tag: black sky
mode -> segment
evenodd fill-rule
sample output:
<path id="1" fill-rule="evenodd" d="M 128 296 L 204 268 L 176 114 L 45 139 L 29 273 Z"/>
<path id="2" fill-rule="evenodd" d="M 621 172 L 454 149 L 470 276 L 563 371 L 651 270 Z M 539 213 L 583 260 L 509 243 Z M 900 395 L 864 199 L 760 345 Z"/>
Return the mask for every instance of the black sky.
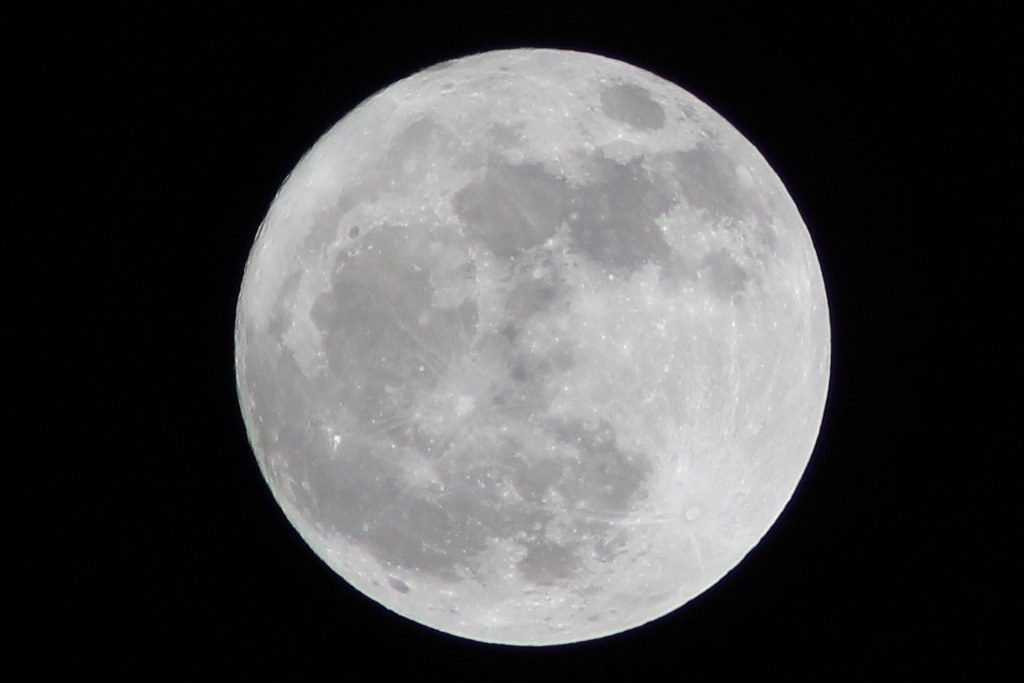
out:
<path id="1" fill-rule="evenodd" d="M 976 113 L 990 79 L 1015 63 L 1000 58 L 1005 16 L 884 9 L 799 12 L 717 3 L 714 10 L 637 4 L 431 7 L 383 7 L 357 14 L 297 8 L 212 13 L 206 8 L 6 12 L 10 162 L 18 172 L 6 238 L 16 277 L 9 296 L 14 440 L 9 488 L 14 639 L 8 651 L 44 672 L 182 677 L 206 671 L 291 677 L 376 675 L 481 680 L 568 675 L 578 680 L 621 680 L 661 674 L 689 678 L 820 680 L 907 677 L 994 679 L 1021 671 L 1005 619 L 1020 608 L 996 577 L 1008 564 L 1000 542 L 1021 537 L 1013 500 L 988 493 L 1014 448 L 997 437 L 1007 405 L 984 380 L 1002 380 L 988 365 L 1011 347 L 1004 327 L 982 307 L 1000 286 L 983 263 L 1003 242 L 976 238 L 986 228 L 963 204 L 988 183 L 969 150 L 994 129 L 996 115 Z M 760 149 L 791 191 L 816 243 L 830 299 L 834 343 L 831 393 L 816 455 L 783 519 L 738 569 L 684 609 L 637 631 L 598 642 L 541 650 L 493 647 L 451 638 L 396 617 L 347 586 L 316 558 L 285 521 L 256 469 L 235 400 L 232 347 L 234 305 L 248 248 L 275 191 L 304 151 L 342 115 L 381 87 L 439 61 L 489 49 L 526 46 L 571 48 L 622 59 L 678 83 L 720 112 Z"/>

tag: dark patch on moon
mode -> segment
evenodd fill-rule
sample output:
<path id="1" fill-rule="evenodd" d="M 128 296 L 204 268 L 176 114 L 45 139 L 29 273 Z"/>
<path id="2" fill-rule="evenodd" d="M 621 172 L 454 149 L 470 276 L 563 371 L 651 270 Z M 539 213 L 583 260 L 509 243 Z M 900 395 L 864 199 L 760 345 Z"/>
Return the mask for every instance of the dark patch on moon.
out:
<path id="1" fill-rule="evenodd" d="M 631 84 L 621 84 L 607 88 L 601 92 L 600 97 L 602 109 L 606 116 L 638 130 L 654 130 L 662 128 L 665 122 L 665 113 L 663 108 L 653 100 L 649 91 L 639 86 Z"/>
<path id="2" fill-rule="evenodd" d="M 382 563 L 428 574 L 442 580 L 456 582 L 477 571 L 477 557 L 496 539 L 518 539 L 527 554 L 516 566 L 524 580 L 543 585 L 565 579 L 583 568 L 580 555 L 584 540 L 556 543 L 545 537 L 547 525 L 567 512 L 583 532 L 600 539 L 608 527 L 605 515 L 627 515 L 631 504 L 643 496 L 643 482 L 649 473 L 646 459 L 619 448 L 613 427 L 605 421 L 592 428 L 577 420 L 560 420 L 536 425 L 543 442 L 559 445 L 556 457 L 530 446 L 516 435 L 494 438 L 453 440 L 444 445 L 444 457 L 420 453 L 432 459 L 443 488 L 412 487 L 403 468 L 404 457 L 388 445 L 403 438 L 373 433 L 365 413 L 360 419 L 364 428 L 343 436 L 341 446 L 332 450 L 318 425 L 288 415 L 286 425 L 308 424 L 306 428 L 284 427 L 275 445 L 292 477 L 308 485 L 290 489 L 295 503 L 327 535 L 340 533 L 364 548 Z M 360 393 L 368 403 L 378 394 L 360 378 Z M 386 418 L 401 412 L 397 408 L 377 405 L 377 416 Z M 568 506 L 564 511 L 547 506 L 552 494 Z M 509 500 L 502 491 L 510 483 L 522 500 Z M 546 410 L 538 395 L 531 397 L 532 410 Z M 533 387 L 537 381 L 508 379 L 514 384 Z M 323 404 L 319 398 L 306 396 L 299 402 Z M 403 593 L 401 586 L 389 581 L 392 588 Z M 614 539 L 605 544 L 613 553 Z"/>
<path id="3" fill-rule="evenodd" d="M 343 534 L 365 548 L 383 565 L 395 565 L 453 581 L 458 579 L 454 568 L 469 561 L 486 546 L 486 531 L 475 526 L 473 517 L 448 497 L 432 500 L 409 491 L 392 452 L 381 445 L 363 442 L 349 445 L 340 456 L 319 458 L 316 475 L 310 482 L 315 502 L 313 518 L 329 525 L 327 531 Z M 485 501 L 476 501 L 477 505 L 487 505 Z"/>
<path id="4" fill-rule="evenodd" d="M 566 214 L 566 202 L 568 191 L 565 181 L 545 171 L 540 164 L 511 165 L 511 163 L 488 167 L 484 178 L 469 184 L 455 194 L 453 201 L 455 212 L 462 221 L 470 236 L 484 241 L 496 256 L 508 258 L 543 243 L 554 234 Z"/>
<path id="5" fill-rule="evenodd" d="M 570 203 L 573 215 L 568 222 L 575 248 L 603 265 L 633 271 L 652 261 L 662 263 L 671 251 L 655 219 L 673 206 L 672 197 L 649 177 L 640 159 L 624 165 L 609 159 L 592 159 L 594 180 L 576 191 Z"/>
<path id="6" fill-rule="evenodd" d="M 508 150 L 516 148 L 523 144 L 525 137 L 524 126 L 521 124 L 513 125 L 509 125 L 501 123 L 493 123 L 488 125 L 486 133 L 488 147 L 500 150 Z"/>
<path id="7" fill-rule="evenodd" d="M 572 240 L 571 249 L 626 276 L 648 264 L 658 265 L 661 281 L 671 288 L 693 277 L 704 264 L 692 263 L 671 248 L 656 220 L 674 207 L 680 193 L 693 208 L 704 211 L 727 227 L 744 224 L 763 249 L 772 250 L 776 241 L 766 218 L 765 198 L 754 188 L 741 183 L 732 157 L 708 142 L 689 150 L 653 154 L 649 169 L 643 157 L 624 164 L 597 154 L 585 158 L 587 182 L 574 188 L 539 164 L 500 164 L 487 168 L 484 176 L 455 193 L 452 204 L 469 238 L 481 240 L 497 257 L 510 260 L 542 245 L 564 225 L 568 227 Z M 513 316 L 547 304 L 559 294 L 548 284 L 526 284 L 508 300 Z M 737 289 L 735 273 L 729 275 L 712 263 L 721 290 Z"/>
<path id="8" fill-rule="evenodd" d="M 733 256 L 727 250 L 719 250 L 710 254 L 703 259 L 700 270 L 702 277 L 706 276 L 708 285 L 712 292 L 724 299 L 729 299 L 742 293 L 750 277 L 749 273 L 737 263 Z"/>
<path id="9" fill-rule="evenodd" d="M 558 420 L 550 424 L 561 442 L 574 444 L 580 456 L 567 464 L 566 473 L 557 490 L 567 500 L 582 502 L 583 511 L 590 510 L 598 516 L 606 513 L 623 514 L 627 512 L 631 503 L 644 497 L 643 485 L 649 473 L 650 464 L 645 456 L 626 452 L 619 447 L 615 430 L 608 421 L 602 420 L 593 428 L 578 420 Z"/>
<path id="10" fill-rule="evenodd" d="M 389 586 L 395 590 L 399 592 L 404 594 L 410 592 L 410 587 L 404 582 L 400 580 L 393 577 L 389 577 L 388 582 Z"/>
<path id="11" fill-rule="evenodd" d="M 434 115 L 426 114 L 414 120 L 396 134 L 374 171 L 378 176 L 375 180 L 375 185 L 379 188 L 385 188 L 390 192 L 397 192 L 418 187 L 433 169 L 435 160 L 451 155 L 457 143 L 451 131 L 444 125 L 438 122 Z"/>
<path id="12" fill-rule="evenodd" d="M 559 579 L 567 578 L 580 569 L 581 561 L 577 551 L 572 547 L 545 541 L 537 541 L 527 545 L 527 556 L 518 562 L 517 568 L 524 579 L 538 585 L 549 585 Z"/>
<path id="13" fill-rule="evenodd" d="M 623 551 L 626 545 L 626 538 L 624 532 L 620 530 L 611 538 L 602 538 L 595 542 L 594 547 L 594 552 L 599 562 L 606 563 L 612 561 L 615 557 Z"/>
<path id="14" fill-rule="evenodd" d="M 522 280 L 509 293 L 506 299 L 506 308 L 509 318 L 514 321 L 522 321 L 537 313 L 549 310 L 559 298 L 566 296 L 564 289 L 553 277 Z"/>
<path id="15" fill-rule="evenodd" d="M 702 144 L 691 150 L 677 151 L 669 156 L 671 172 L 681 191 L 693 207 L 706 210 L 717 217 L 743 218 L 752 208 L 749 194 L 740 184 L 734 163 L 729 155 Z"/>
<path id="16" fill-rule="evenodd" d="M 450 439 L 431 454 L 425 443 L 409 435 L 419 428 L 409 419 L 404 433 L 374 430 L 374 420 L 388 421 L 407 413 L 405 404 L 416 392 L 408 364 L 417 362 L 401 328 L 430 298 L 422 273 L 395 265 L 412 263 L 402 247 L 407 236 L 401 228 L 387 228 L 373 232 L 358 254 L 341 260 L 330 290 L 318 299 L 312 316 L 327 336 L 326 347 L 331 374 L 343 380 L 332 384 L 342 405 L 359 420 L 360 428 L 341 436 L 332 449 L 328 431 L 308 416 L 327 402 L 325 389 L 274 382 L 263 383 L 279 395 L 260 398 L 269 405 L 296 406 L 296 412 L 273 417 L 278 426 L 274 447 L 289 476 L 277 479 L 296 505 L 325 535 L 342 534 L 371 553 L 381 564 L 401 567 L 455 583 L 475 574 L 479 555 L 496 539 L 519 539 L 527 555 L 516 565 L 524 580 L 545 585 L 565 578 L 581 569 L 580 542 L 557 544 L 543 537 L 547 525 L 564 511 L 547 508 L 546 497 L 554 492 L 581 510 L 624 513 L 641 488 L 644 469 L 617 447 L 614 431 L 606 422 L 591 430 L 580 423 L 566 421 L 537 426 L 545 442 L 564 445 L 558 458 L 530 450 L 519 437 Z M 523 358 L 532 368 L 519 380 L 511 366 L 506 384 L 518 388 L 524 412 L 545 411 L 545 402 L 536 389 L 543 380 L 542 356 Z M 418 449 L 422 456 L 432 460 L 442 487 L 412 486 L 403 467 L 404 457 L 391 444 Z M 298 367 L 261 369 L 282 379 L 303 380 Z M 510 483 L 521 497 L 521 502 L 509 501 L 502 491 Z M 495 337 L 507 356 L 514 351 L 504 334 Z M 390 264 L 391 283 L 378 277 L 384 263 Z M 571 363 L 571 349 L 562 349 L 560 363 Z M 397 592 L 408 592 L 408 585 L 388 581 Z M 581 524 L 581 530 L 603 528 L 603 524 Z M 292 486 L 287 480 L 305 482 L 305 486 Z"/>
<path id="17" fill-rule="evenodd" d="M 465 333 L 476 325 L 475 302 L 467 301 L 452 310 L 430 310 L 434 291 L 426 268 L 418 262 L 415 237 L 426 231 L 423 227 L 381 226 L 348 250 L 341 251 L 329 289 L 316 298 L 310 313 L 313 321 L 324 337 L 323 349 L 330 374 L 342 380 L 336 383 L 336 401 L 360 419 L 382 421 L 405 410 L 411 403 L 416 384 L 425 385 L 443 371 L 442 363 L 465 352 Z M 420 326 L 418 319 L 426 311 L 431 311 L 430 324 Z"/>

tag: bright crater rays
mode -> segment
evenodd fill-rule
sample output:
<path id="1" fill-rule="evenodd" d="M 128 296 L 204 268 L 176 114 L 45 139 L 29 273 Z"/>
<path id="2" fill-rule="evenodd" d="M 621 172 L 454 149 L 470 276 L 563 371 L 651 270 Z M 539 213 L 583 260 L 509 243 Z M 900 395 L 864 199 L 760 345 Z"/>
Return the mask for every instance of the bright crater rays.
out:
<path id="1" fill-rule="evenodd" d="M 676 609 L 721 579 L 760 540 L 788 502 L 810 457 L 820 423 L 828 380 L 830 344 L 827 306 L 821 274 L 808 232 L 782 183 L 753 146 L 715 112 L 680 88 L 648 72 L 600 56 L 558 50 L 507 50 L 447 62 L 404 79 L 368 99 L 319 140 L 284 183 L 255 239 L 237 307 L 236 360 L 240 404 L 260 467 L 289 520 L 320 557 L 354 587 L 398 613 L 435 629 L 483 641 L 537 646 L 591 639 L 633 628 Z"/>

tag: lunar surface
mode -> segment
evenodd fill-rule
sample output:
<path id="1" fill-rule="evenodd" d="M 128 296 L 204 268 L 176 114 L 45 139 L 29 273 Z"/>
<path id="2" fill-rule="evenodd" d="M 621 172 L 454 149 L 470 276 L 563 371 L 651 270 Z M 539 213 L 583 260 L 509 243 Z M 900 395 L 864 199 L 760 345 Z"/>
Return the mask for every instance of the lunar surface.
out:
<path id="1" fill-rule="evenodd" d="M 400 615 L 445 632 L 485 642 L 541 646 L 597 638 L 636 627 L 675 610 L 717 582 L 757 544 L 788 503 L 811 455 L 822 416 L 829 374 L 830 330 L 823 281 L 810 236 L 783 184 L 756 149 L 719 115 L 681 88 L 643 70 L 603 57 L 566 50 L 495 51 L 439 64 L 383 89 L 347 115 L 318 141 L 285 181 L 260 229 L 247 264 L 236 314 L 236 371 L 241 409 L 262 473 L 289 520 L 317 554 L 352 586 Z"/>

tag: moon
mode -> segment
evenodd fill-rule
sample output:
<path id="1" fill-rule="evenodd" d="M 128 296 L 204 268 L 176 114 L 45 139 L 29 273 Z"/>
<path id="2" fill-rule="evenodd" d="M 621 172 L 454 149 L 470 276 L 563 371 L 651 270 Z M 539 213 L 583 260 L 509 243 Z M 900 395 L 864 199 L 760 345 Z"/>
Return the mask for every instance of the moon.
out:
<path id="1" fill-rule="evenodd" d="M 645 70 L 599 55 L 552 49 L 510 49 L 440 63 L 381 90 L 340 120 L 303 156 L 274 199 L 249 255 L 238 301 L 235 336 L 237 397 L 261 472 L 288 519 L 316 554 L 353 587 L 391 610 L 428 627 L 476 641 L 537 646 L 590 640 L 629 630 L 674 611 L 722 579 L 761 540 L 788 503 L 809 461 L 821 422 L 829 377 L 830 327 L 823 279 L 810 235 L 784 185 L 756 148 L 716 112 L 681 88 Z"/>

